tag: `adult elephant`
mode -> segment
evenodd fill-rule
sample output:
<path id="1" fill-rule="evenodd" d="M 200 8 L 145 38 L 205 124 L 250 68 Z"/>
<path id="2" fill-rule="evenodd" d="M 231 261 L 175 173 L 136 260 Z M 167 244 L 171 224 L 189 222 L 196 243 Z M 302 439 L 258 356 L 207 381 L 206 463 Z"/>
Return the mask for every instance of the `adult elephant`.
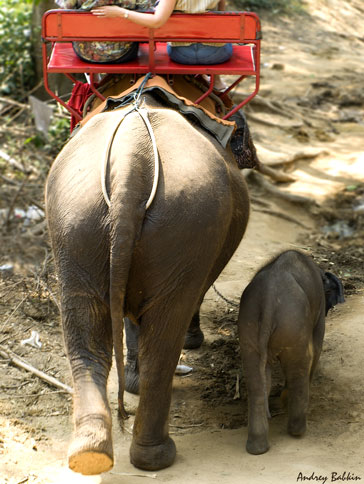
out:
<path id="1" fill-rule="evenodd" d="M 156 194 L 150 208 L 145 207 L 153 186 L 154 160 L 152 143 L 144 122 L 137 112 L 128 114 L 115 132 L 121 118 L 120 110 L 102 113 L 92 118 L 66 145 L 53 164 L 47 181 L 46 194 L 47 217 L 61 293 L 61 309 L 65 343 L 72 373 L 74 389 L 74 433 L 69 452 L 69 467 L 84 474 L 97 474 L 109 470 L 113 464 L 113 452 L 111 435 L 111 415 L 106 393 L 106 384 L 112 361 L 113 342 L 121 386 L 119 394 L 119 409 L 123 414 L 123 318 L 127 317 L 139 326 L 139 354 L 140 400 L 135 420 L 130 454 L 131 462 L 137 467 L 149 470 L 161 469 L 172 464 L 176 453 L 175 444 L 168 434 L 168 420 L 173 376 L 190 322 L 204 295 L 231 257 L 244 234 L 249 214 L 249 202 L 246 184 L 234 159 L 209 133 L 189 122 L 175 110 L 160 107 L 152 95 L 145 95 L 145 101 L 158 148 L 160 172 Z M 106 148 L 113 130 L 115 134 L 105 177 L 105 188 L 100 177 Z"/>

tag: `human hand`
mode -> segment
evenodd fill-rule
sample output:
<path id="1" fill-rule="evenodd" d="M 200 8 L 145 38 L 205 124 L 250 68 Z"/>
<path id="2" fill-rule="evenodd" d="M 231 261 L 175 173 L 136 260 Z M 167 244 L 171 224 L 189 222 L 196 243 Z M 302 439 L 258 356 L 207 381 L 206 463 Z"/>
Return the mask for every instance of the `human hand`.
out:
<path id="1" fill-rule="evenodd" d="M 108 6 L 103 6 L 92 9 L 91 12 L 94 15 L 98 17 L 112 18 L 119 17 L 123 17 L 127 10 L 115 5 L 106 5 Z"/>

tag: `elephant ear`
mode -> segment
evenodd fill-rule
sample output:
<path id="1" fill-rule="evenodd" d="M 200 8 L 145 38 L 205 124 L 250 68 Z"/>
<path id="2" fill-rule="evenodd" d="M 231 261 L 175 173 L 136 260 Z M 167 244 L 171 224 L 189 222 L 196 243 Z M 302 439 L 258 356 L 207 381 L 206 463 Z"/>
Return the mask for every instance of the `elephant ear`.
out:
<path id="1" fill-rule="evenodd" d="M 335 275 L 329 272 L 324 272 L 326 273 L 322 273 L 322 279 L 324 287 L 325 296 L 326 304 L 326 315 L 330 309 L 339 303 L 343 303 L 345 301 L 344 296 L 344 291 L 342 283 Z"/>

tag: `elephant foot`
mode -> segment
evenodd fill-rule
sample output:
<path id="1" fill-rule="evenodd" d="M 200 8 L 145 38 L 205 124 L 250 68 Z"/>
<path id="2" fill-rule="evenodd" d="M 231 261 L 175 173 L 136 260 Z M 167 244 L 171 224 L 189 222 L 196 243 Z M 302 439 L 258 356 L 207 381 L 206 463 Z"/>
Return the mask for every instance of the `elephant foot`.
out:
<path id="1" fill-rule="evenodd" d="M 136 467 L 143 470 L 152 471 L 159 470 L 171 466 L 175 460 L 176 452 L 176 447 L 174 442 L 169 436 L 164 443 L 153 446 L 142 445 L 138 444 L 133 440 L 130 450 L 130 462 Z"/>
<path id="2" fill-rule="evenodd" d="M 270 447 L 266 436 L 254 437 L 249 436 L 246 445 L 246 449 L 248 453 L 255 455 L 259 455 L 264 453 L 268 451 Z"/>
<path id="3" fill-rule="evenodd" d="M 204 335 L 200 328 L 196 328 L 198 329 L 189 330 L 186 335 L 184 344 L 183 348 L 186 349 L 195 349 L 199 348 L 202 344 L 204 340 Z"/>
<path id="4" fill-rule="evenodd" d="M 299 437 L 303 436 L 306 430 L 306 416 L 302 416 L 300 417 L 290 418 L 288 422 L 288 433 L 293 436 L 295 437 Z"/>
<path id="5" fill-rule="evenodd" d="M 125 390 L 130 393 L 138 395 L 139 393 L 139 376 L 137 363 L 131 362 L 127 362 L 127 363 L 124 370 L 125 378 Z"/>
<path id="6" fill-rule="evenodd" d="M 138 356 L 138 352 L 134 350 L 128 350 L 126 364 L 124 369 L 125 381 L 125 390 L 130 393 L 135 394 L 139 394 L 139 373 Z"/>
<path id="7" fill-rule="evenodd" d="M 68 454 L 68 464 L 70 469 L 84 475 L 94 475 L 109 471 L 113 466 L 113 453 L 111 433 L 111 426 L 105 422 L 105 416 L 94 415 L 83 418 L 81 424 L 80 421 L 76 422 L 76 428 L 73 439 L 70 446 Z"/>

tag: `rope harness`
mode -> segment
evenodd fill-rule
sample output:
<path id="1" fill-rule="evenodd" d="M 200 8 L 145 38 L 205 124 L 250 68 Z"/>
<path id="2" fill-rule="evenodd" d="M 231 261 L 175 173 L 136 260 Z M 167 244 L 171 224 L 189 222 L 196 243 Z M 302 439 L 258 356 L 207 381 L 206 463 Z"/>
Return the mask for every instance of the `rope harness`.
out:
<path id="1" fill-rule="evenodd" d="M 101 172 L 101 186 L 104 199 L 110 209 L 111 202 L 107 192 L 106 181 L 106 175 L 113 143 L 117 132 L 120 126 L 127 116 L 133 112 L 137 112 L 143 120 L 145 124 L 152 142 L 154 158 L 154 176 L 152 188 L 149 198 L 146 204 L 146 209 L 148 209 L 152 203 L 156 194 L 159 176 L 159 159 L 156 141 L 152 127 L 148 117 L 148 110 L 144 108 L 140 108 L 141 99 L 141 95 L 146 84 L 152 74 L 148 73 L 139 87 L 136 92 L 125 97 L 123 101 L 118 104 L 114 109 L 120 108 L 129 104 L 133 105 L 131 109 L 125 113 L 116 125 L 109 140 L 105 153 L 105 157 L 102 161 Z"/>

